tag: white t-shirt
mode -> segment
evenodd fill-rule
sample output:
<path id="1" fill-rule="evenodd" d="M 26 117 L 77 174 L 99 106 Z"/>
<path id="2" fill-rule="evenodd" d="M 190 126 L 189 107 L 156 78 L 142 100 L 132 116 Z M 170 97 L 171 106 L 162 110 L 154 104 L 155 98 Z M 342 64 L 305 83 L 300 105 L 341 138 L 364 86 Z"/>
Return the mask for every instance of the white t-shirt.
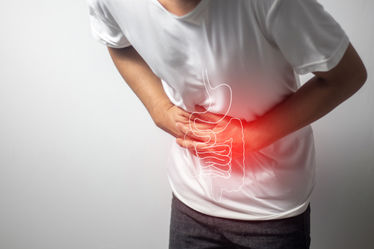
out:
<path id="1" fill-rule="evenodd" d="M 203 0 L 189 13 L 180 17 L 169 12 L 156 0 L 88 0 L 90 22 L 94 38 L 109 47 L 118 48 L 133 46 L 160 79 L 167 95 L 172 103 L 188 111 L 194 111 L 195 104 L 203 105 L 211 111 L 247 121 L 254 120 L 268 111 L 298 89 L 300 85 L 298 74 L 304 74 L 315 71 L 327 71 L 336 66 L 349 45 L 349 38 L 341 27 L 317 0 Z M 272 144 L 239 160 L 233 160 L 227 165 L 202 164 L 200 159 L 174 142 L 171 147 L 168 169 L 168 177 L 171 188 L 176 197 L 193 209 L 212 216 L 245 220 L 265 220 L 289 217 L 300 214 L 307 208 L 315 181 L 315 153 L 312 127 L 309 125 L 278 140 Z"/>

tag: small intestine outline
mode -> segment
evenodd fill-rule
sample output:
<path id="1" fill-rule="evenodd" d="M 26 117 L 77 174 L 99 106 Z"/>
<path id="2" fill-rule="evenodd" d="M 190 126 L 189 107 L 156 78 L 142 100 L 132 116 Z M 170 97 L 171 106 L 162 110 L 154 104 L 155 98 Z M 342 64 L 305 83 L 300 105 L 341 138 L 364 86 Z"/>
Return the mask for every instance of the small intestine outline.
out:
<path id="1" fill-rule="evenodd" d="M 245 153 L 244 128 L 241 120 L 237 118 L 230 118 L 230 121 L 220 130 L 215 132 L 211 130 L 209 131 L 203 130 L 209 134 L 209 142 L 213 141 L 212 146 L 218 145 L 227 148 L 230 159 L 228 162 L 223 163 L 211 162 L 206 165 L 201 165 L 201 160 L 204 159 L 206 160 L 210 158 L 217 160 L 219 160 L 219 158 L 212 156 L 207 156 L 205 157 L 199 156 L 203 153 L 198 153 L 197 147 L 195 144 L 195 152 L 198 158 L 199 166 L 199 173 L 195 177 L 209 176 L 214 178 L 219 177 L 225 179 L 230 179 L 232 176 L 232 146 L 233 138 L 230 138 L 220 143 L 217 143 L 216 137 L 218 133 L 224 131 L 227 127 L 233 120 L 237 120 L 241 127 L 241 136 L 243 148 L 243 158 L 241 167 L 243 175 L 242 176 L 242 183 L 234 189 L 222 188 L 219 195 L 218 200 L 221 200 L 223 191 L 230 192 L 236 191 L 240 191 L 243 184 L 244 184 L 245 160 Z M 196 126 L 196 121 L 204 122 L 211 124 L 217 124 L 223 120 L 227 117 L 230 111 L 232 103 L 232 91 L 231 87 L 227 84 L 223 83 L 213 87 L 210 82 L 208 76 L 207 71 L 205 68 L 202 72 L 202 76 L 205 89 L 209 100 L 212 100 L 211 91 L 221 87 L 226 87 L 229 92 L 229 104 L 222 118 L 217 121 L 204 120 L 197 117 L 192 118 L 193 115 L 197 113 L 201 114 L 209 111 L 211 107 L 211 101 L 210 101 L 207 109 L 203 112 L 192 112 L 190 115 L 189 127 L 191 131 L 195 130 L 199 130 Z M 213 154 L 220 155 L 221 151 L 214 151 L 209 154 Z M 211 190 L 212 192 L 214 187 L 212 182 Z M 186 139 L 187 134 L 185 134 L 183 139 Z"/>

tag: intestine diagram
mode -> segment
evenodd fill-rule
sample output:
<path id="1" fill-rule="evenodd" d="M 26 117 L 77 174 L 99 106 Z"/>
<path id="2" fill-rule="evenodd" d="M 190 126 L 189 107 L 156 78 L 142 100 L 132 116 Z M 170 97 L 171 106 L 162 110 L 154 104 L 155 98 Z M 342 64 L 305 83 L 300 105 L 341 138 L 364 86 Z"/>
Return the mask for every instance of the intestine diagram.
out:
<path id="1" fill-rule="evenodd" d="M 215 95 L 215 91 L 226 91 L 225 96 L 229 96 L 228 104 L 223 112 L 222 118 L 216 121 L 204 120 L 204 113 L 210 112 L 211 106 L 211 102 L 206 110 L 202 112 L 192 112 L 190 117 L 189 126 L 191 131 L 198 129 L 196 125 L 197 122 L 217 125 L 224 121 L 224 125 L 218 130 L 203 130 L 209 135 L 209 153 L 202 153 L 195 145 L 195 154 L 193 158 L 197 165 L 196 173 L 195 177 L 199 178 L 204 185 L 203 190 L 216 201 L 221 201 L 223 196 L 224 192 L 229 192 L 240 191 L 244 183 L 245 171 L 245 151 L 244 130 L 242 120 L 228 116 L 232 103 L 232 90 L 230 86 L 224 83 L 214 86 L 209 82 L 207 71 L 203 69 L 202 76 L 207 95 L 211 100 Z M 241 131 L 233 137 L 228 137 L 223 141 L 218 141 L 216 137 L 234 125 L 241 128 Z M 235 152 L 233 149 L 233 143 L 241 145 L 235 147 Z M 188 149 L 185 149 L 185 152 L 192 156 Z M 199 114 L 197 119 L 195 114 Z M 188 134 L 183 138 L 185 139 Z"/>

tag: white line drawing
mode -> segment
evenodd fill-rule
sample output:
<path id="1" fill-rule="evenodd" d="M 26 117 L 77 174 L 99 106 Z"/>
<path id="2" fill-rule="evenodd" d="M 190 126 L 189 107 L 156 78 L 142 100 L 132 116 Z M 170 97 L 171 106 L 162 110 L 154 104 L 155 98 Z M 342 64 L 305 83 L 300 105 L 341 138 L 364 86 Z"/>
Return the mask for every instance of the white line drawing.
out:
<path id="1" fill-rule="evenodd" d="M 223 128 L 217 131 L 209 130 L 203 130 L 209 134 L 206 136 L 212 144 L 212 145 L 208 147 L 213 149 L 213 153 L 207 156 L 197 150 L 195 145 L 195 152 L 199 159 L 198 174 L 194 177 L 205 178 L 210 189 L 210 196 L 216 201 L 221 201 L 222 197 L 223 191 L 228 192 L 240 191 L 244 184 L 245 172 L 245 152 L 244 129 L 241 119 L 231 117 L 229 121 Z M 209 120 L 203 120 L 195 117 L 191 123 L 192 116 L 196 113 L 205 113 L 210 111 L 211 107 L 211 100 L 209 103 L 209 107 L 203 112 L 192 112 L 190 118 L 189 127 L 193 132 L 193 129 L 200 131 L 196 126 L 196 121 L 212 124 L 218 124 L 227 117 L 231 108 L 232 100 L 232 88 L 227 84 L 223 83 L 213 87 L 208 78 L 207 70 L 205 68 L 202 72 L 204 86 L 210 100 L 213 98 L 212 93 L 224 87 L 229 91 L 229 104 L 220 120 L 213 122 Z M 241 127 L 241 135 L 237 138 L 230 138 L 225 141 L 217 141 L 217 134 L 226 130 L 230 125 L 234 125 L 235 123 Z M 233 153 L 232 146 L 234 139 L 241 139 L 241 143 L 242 145 L 239 151 L 239 157 L 233 158 Z M 183 136 L 185 140 L 188 133 Z M 187 154 L 188 149 L 185 149 Z"/>

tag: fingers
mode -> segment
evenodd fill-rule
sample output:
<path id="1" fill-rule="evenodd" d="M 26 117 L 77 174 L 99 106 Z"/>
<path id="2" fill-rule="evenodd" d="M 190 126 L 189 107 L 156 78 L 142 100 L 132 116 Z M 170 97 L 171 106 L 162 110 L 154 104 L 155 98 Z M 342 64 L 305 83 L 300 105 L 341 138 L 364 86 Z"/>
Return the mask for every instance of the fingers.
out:
<path id="1" fill-rule="evenodd" d="M 189 118 L 191 115 L 191 113 L 184 110 L 178 107 L 177 115 L 175 119 L 178 123 L 179 122 L 186 124 L 190 122 L 189 119 Z"/>
<path id="2" fill-rule="evenodd" d="M 199 150 L 205 146 L 204 143 L 189 139 L 177 138 L 176 141 L 181 147 L 188 149 L 194 149 Z"/>
<path id="3" fill-rule="evenodd" d="M 202 147 L 197 151 L 198 155 L 202 157 L 206 156 L 210 156 L 213 154 L 217 154 L 226 156 L 230 155 L 231 151 L 230 147 L 231 146 L 219 144 L 221 145 L 214 145 Z"/>
<path id="4" fill-rule="evenodd" d="M 199 105 L 196 105 L 195 108 L 200 112 L 194 112 L 192 113 L 190 118 L 192 121 L 203 122 L 209 122 L 216 123 L 224 119 L 225 117 L 224 115 L 215 113 L 209 112 L 203 107 Z"/>
<path id="5" fill-rule="evenodd" d="M 189 118 L 192 122 L 207 123 L 216 124 L 223 120 L 224 118 L 224 116 L 223 115 L 206 112 L 207 113 L 192 113 L 190 117 Z"/>
<path id="6" fill-rule="evenodd" d="M 207 123 L 193 122 L 189 122 L 189 127 L 193 129 L 193 130 L 200 131 L 210 131 L 214 129 L 217 125 L 218 124 L 212 123 Z"/>
<path id="7" fill-rule="evenodd" d="M 199 105 L 195 105 L 196 110 L 200 111 L 198 112 L 189 112 L 179 107 L 176 107 L 178 111 L 177 112 L 178 116 L 177 121 L 183 123 L 193 122 L 197 124 L 209 124 L 207 125 L 215 124 L 225 118 L 225 116 L 221 114 L 217 114 L 215 113 L 209 112 L 203 107 Z"/>
<path id="8" fill-rule="evenodd" d="M 224 156 L 228 156 L 231 152 L 231 148 L 229 145 L 225 144 L 209 144 L 189 139 L 177 138 L 176 141 L 181 147 L 191 150 L 195 150 L 197 154 L 201 156 L 202 157 L 216 155 Z"/>
<path id="9" fill-rule="evenodd" d="M 194 141 L 193 140 L 177 138 L 177 143 L 182 147 L 187 149 L 195 156 L 199 157 L 200 160 L 205 164 L 214 164 L 218 165 L 223 164 L 221 165 L 227 164 L 231 162 L 231 150 L 230 146 L 224 144 L 216 145 L 211 145 Z"/>
<path id="10" fill-rule="evenodd" d="M 184 118 L 188 119 L 191 114 L 191 113 L 184 110 L 180 108 L 179 107 L 180 112 L 179 110 L 179 115 L 183 117 Z"/>
<path id="11" fill-rule="evenodd" d="M 205 143 L 211 142 L 211 140 L 215 141 L 215 136 L 211 129 L 207 129 L 209 127 L 201 127 L 199 128 L 203 128 L 206 130 L 199 130 L 193 129 L 193 128 L 186 125 L 180 124 L 182 123 L 177 123 L 177 128 L 185 135 L 184 138 L 188 137 L 190 139 L 202 142 L 207 142 Z"/>

